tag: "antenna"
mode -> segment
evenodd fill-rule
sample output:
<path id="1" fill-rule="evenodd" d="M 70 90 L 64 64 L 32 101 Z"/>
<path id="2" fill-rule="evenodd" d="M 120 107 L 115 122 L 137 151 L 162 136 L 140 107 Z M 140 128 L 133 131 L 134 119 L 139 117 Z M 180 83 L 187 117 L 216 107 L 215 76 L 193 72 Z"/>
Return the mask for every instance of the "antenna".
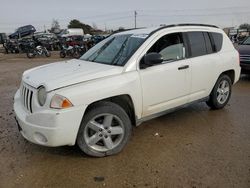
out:
<path id="1" fill-rule="evenodd" d="M 134 11 L 134 18 L 135 26 L 135 30 L 137 27 L 137 11 Z"/>

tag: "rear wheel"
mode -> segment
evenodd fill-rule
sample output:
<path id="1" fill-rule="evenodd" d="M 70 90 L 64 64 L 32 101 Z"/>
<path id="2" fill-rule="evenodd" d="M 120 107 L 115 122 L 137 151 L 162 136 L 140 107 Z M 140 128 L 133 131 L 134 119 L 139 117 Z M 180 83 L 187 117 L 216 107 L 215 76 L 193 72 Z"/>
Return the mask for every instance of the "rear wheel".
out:
<path id="1" fill-rule="evenodd" d="M 51 54 L 47 49 L 45 52 L 45 56 L 48 57 L 52 56 L 51 55 Z"/>
<path id="2" fill-rule="evenodd" d="M 100 157 L 112 155 L 119 153 L 124 147 L 128 141 L 131 134 L 131 128 L 132 130 L 131 122 L 127 114 L 121 107 L 116 104 L 109 102 L 100 102 L 91 109 L 84 115 L 78 134 L 77 139 L 77 143 L 81 150 L 88 155 L 96 157 Z"/>
<path id="3" fill-rule="evenodd" d="M 81 58 L 80 57 L 80 54 L 78 50 L 74 52 L 73 57 L 77 59 Z"/>
<path id="4" fill-rule="evenodd" d="M 27 55 L 28 58 L 33 58 L 35 56 L 33 52 L 29 51 L 28 51 L 26 55 Z"/>
<path id="5" fill-rule="evenodd" d="M 220 109 L 224 107 L 228 102 L 230 98 L 231 94 L 232 86 L 232 82 L 228 75 L 223 75 L 221 76 L 220 76 L 215 85 L 210 95 L 210 97 L 208 101 L 207 100 L 207 105 L 213 109 Z"/>
<path id="6" fill-rule="evenodd" d="M 63 58 L 67 57 L 66 56 L 66 53 L 63 51 L 60 52 L 60 57 Z"/>

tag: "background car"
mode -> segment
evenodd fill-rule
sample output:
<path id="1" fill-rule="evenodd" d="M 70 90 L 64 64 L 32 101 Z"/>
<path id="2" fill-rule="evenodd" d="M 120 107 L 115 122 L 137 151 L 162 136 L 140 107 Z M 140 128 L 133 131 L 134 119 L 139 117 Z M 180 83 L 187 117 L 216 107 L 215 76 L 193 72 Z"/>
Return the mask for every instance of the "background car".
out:
<path id="1" fill-rule="evenodd" d="M 248 37 L 244 40 L 244 41 L 239 44 L 238 49 L 240 55 L 240 59 L 241 73 L 246 73 L 250 74 L 250 36 Z"/>
<path id="2" fill-rule="evenodd" d="M 9 36 L 10 39 L 19 38 L 26 36 L 27 36 L 34 33 L 36 30 L 34 26 L 30 25 L 26 25 L 26 26 L 19 27 L 15 32 L 10 35 Z"/>
<path id="3" fill-rule="evenodd" d="M 0 44 L 4 44 L 4 43 L 7 39 L 7 37 L 5 33 L 0 33 Z"/>
<path id="4" fill-rule="evenodd" d="M 69 28 L 71 29 L 66 29 L 62 31 L 59 35 L 61 36 L 59 37 L 66 37 L 78 35 L 80 36 L 84 36 L 84 32 L 82 28 Z"/>

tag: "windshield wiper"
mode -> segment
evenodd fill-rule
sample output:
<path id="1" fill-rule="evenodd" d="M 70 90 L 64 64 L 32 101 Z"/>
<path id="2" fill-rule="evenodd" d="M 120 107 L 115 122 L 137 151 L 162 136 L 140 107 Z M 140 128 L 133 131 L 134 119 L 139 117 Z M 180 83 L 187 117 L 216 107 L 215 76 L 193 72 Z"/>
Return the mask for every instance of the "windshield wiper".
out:
<path id="1" fill-rule="evenodd" d="M 115 38 L 112 39 L 106 43 L 98 50 L 94 53 L 88 58 L 87 57 L 87 61 L 92 61 L 92 62 L 96 60 L 100 53 L 102 53 L 102 51 L 104 51 L 107 47 Z M 91 58 L 94 57 L 93 59 Z"/>
<path id="2" fill-rule="evenodd" d="M 117 59 L 118 61 L 120 57 L 121 57 L 122 53 L 126 46 L 127 40 L 128 42 L 129 36 L 123 43 L 120 49 L 114 58 L 111 64 L 114 65 L 118 64 L 117 63 Z"/>

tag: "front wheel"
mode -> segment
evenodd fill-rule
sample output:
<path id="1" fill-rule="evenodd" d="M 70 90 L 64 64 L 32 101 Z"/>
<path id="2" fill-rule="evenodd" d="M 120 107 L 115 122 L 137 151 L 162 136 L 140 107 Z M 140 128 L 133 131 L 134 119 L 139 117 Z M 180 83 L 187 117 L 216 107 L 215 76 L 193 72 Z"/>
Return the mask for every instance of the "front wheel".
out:
<path id="1" fill-rule="evenodd" d="M 124 147 L 128 141 L 130 137 L 132 128 L 130 119 L 125 111 L 119 105 L 109 102 L 100 102 L 92 107 L 84 116 L 78 133 L 77 139 L 77 143 L 81 150 L 88 155 L 96 157 L 102 157 L 116 154 L 120 152 Z"/>
<path id="2" fill-rule="evenodd" d="M 228 102 L 231 96 L 232 86 L 232 82 L 229 76 L 225 75 L 221 75 L 223 76 L 220 76 L 215 85 L 211 93 L 208 102 L 207 100 L 207 105 L 213 109 L 220 109 L 224 107 Z"/>

